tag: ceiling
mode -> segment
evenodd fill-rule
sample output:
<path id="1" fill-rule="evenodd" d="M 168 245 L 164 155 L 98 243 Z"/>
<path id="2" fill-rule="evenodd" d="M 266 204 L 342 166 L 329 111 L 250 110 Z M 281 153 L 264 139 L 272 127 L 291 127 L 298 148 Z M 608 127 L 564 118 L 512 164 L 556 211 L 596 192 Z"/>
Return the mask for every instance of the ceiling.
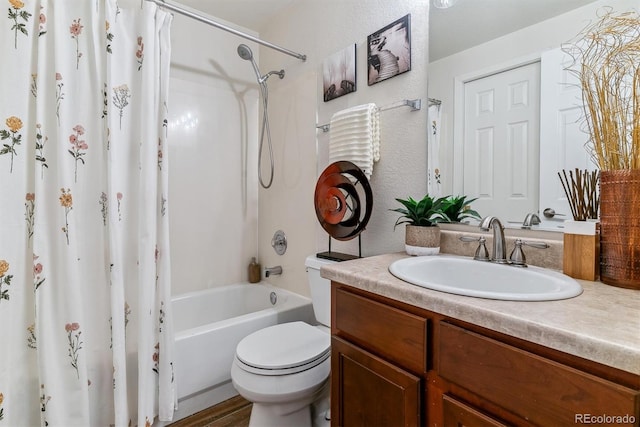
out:
<path id="1" fill-rule="evenodd" d="M 190 7 L 205 13 L 259 33 L 270 21 L 272 17 L 276 15 L 286 8 L 301 0 L 176 0 L 176 2 Z"/>
<path id="2" fill-rule="evenodd" d="M 453 7 L 446 9 L 431 8 L 430 23 L 430 61 L 444 57 L 530 25 L 534 24 L 597 0 L 458 0 Z M 299 2 L 309 0 L 177 0 L 181 3 L 207 14 L 241 26 L 259 33 L 269 23 L 273 16 Z M 314 0 L 330 3 L 336 0 Z M 341 0 L 365 2 L 373 0 Z"/>
<path id="3" fill-rule="evenodd" d="M 431 8 L 430 17 L 430 61 L 436 60 L 523 28 L 543 21 L 596 1 L 597 0 L 459 0 L 453 7 L 446 9 Z"/>

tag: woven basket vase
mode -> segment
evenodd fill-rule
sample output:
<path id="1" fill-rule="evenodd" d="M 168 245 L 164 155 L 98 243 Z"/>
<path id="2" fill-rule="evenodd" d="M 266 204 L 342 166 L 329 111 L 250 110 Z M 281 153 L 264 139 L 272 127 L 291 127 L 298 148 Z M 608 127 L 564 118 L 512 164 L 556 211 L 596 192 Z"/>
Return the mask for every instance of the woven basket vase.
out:
<path id="1" fill-rule="evenodd" d="M 611 171 L 601 171 L 600 178 L 600 219 L 601 233 L 600 280 L 605 284 L 626 288 L 640 290 L 640 170 L 615 170 Z"/>

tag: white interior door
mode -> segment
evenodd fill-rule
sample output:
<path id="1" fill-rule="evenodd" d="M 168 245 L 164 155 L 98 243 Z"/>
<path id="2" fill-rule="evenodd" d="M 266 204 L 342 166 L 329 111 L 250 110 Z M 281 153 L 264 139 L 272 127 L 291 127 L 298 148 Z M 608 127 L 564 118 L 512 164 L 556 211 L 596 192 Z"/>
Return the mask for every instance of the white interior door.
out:
<path id="1" fill-rule="evenodd" d="M 472 205 L 482 216 L 495 215 L 506 221 L 522 222 L 528 213 L 537 212 L 539 204 L 539 141 L 540 119 L 540 62 L 535 62 L 465 83 L 464 88 L 464 168 L 463 191 L 466 196 L 479 198 Z"/>
<path id="2" fill-rule="evenodd" d="M 597 170 L 584 145 L 590 136 L 581 129 L 583 113 L 581 91 L 578 79 L 564 68 L 570 64 L 570 58 L 558 48 L 543 53 L 541 59 L 541 105 L 540 146 L 540 208 L 541 212 L 549 208 L 562 215 L 550 219 L 540 215 L 543 221 L 560 221 L 572 218 L 570 208 L 558 174 L 564 169 L 568 172 L 577 169 Z"/>

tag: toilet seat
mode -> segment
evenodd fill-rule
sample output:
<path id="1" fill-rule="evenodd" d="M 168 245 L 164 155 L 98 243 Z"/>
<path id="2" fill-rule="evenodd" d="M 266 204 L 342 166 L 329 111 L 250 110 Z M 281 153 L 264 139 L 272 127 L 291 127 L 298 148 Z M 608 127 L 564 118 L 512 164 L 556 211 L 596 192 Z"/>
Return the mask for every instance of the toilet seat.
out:
<path id="1" fill-rule="evenodd" d="M 306 323 L 298 321 L 276 325 L 262 329 L 251 334 L 241 340 L 236 349 L 236 360 L 241 369 L 255 374 L 272 376 L 293 374 L 310 369 L 320 364 L 330 357 L 330 335 Z"/>

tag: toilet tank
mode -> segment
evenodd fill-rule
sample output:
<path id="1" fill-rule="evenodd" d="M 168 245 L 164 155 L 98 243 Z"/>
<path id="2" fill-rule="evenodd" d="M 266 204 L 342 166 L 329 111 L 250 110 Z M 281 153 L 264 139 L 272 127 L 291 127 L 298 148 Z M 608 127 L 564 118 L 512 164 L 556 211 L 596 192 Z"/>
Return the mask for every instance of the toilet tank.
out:
<path id="1" fill-rule="evenodd" d="M 336 261 L 318 258 L 315 256 L 308 256 L 305 261 L 308 283 L 310 288 L 311 296 L 314 312 L 316 319 L 319 323 L 328 327 L 330 326 L 331 308 L 331 285 L 330 280 L 320 277 L 320 269 L 322 265 L 334 264 Z"/>

